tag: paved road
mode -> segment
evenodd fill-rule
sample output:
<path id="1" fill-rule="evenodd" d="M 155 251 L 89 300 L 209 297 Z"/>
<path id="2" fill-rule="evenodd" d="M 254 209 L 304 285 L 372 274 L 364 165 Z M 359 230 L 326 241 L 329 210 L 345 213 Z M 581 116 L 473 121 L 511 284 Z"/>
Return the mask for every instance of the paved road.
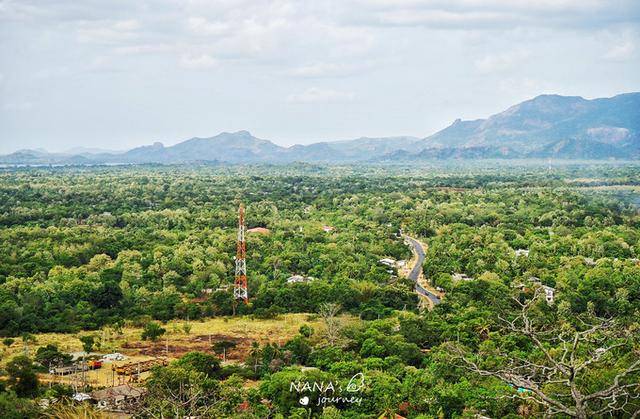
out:
<path id="1" fill-rule="evenodd" d="M 440 298 L 436 295 L 427 290 L 418 283 L 418 279 L 422 271 L 422 267 L 425 257 L 425 253 L 423 248 L 421 244 L 417 241 L 409 236 L 405 236 L 406 238 L 411 244 L 414 251 L 417 255 L 417 261 L 409 274 L 408 278 L 415 282 L 415 290 L 420 294 L 428 298 L 435 304 L 440 304 L 441 302 Z"/>

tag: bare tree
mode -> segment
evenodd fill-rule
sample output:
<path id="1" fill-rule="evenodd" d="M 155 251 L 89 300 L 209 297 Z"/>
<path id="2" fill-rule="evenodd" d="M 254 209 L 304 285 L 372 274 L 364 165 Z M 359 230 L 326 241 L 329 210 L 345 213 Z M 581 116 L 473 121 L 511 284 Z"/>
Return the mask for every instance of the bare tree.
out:
<path id="1" fill-rule="evenodd" d="M 566 322 L 560 322 L 559 327 L 551 327 L 536 319 L 534 312 L 541 295 L 540 289 L 536 289 L 533 298 L 523 303 L 518 297 L 513 297 L 517 308 L 516 314 L 500 320 L 504 323 L 503 332 L 523 337 L 535 348 L 531 355 L 524 358 L 502 352 L 481 353 L 475 356 L 457 345 L 451 343 L 448 347 L 462 366 L 482 376 L 494 377 L 519 389 L 518 394 L 507 396 L 520 398 L 540 404 L 549 416 L 559 414 L 577 418 L 629 415 L 634 418 L 640 416 L 640 360 L 637 349 L 633 350 L 632 332 L 612 319 L 603 319 L 590 314 L 588 321 L 575 317 L 577 326 L 571 326 Z M 492 362 L 483 362 L 490 356 Z"/>
<path id="2" fill-rule="evenodd" d="M 172 376 L 168 379 L 164 377 L 159 380 L 152 380 L 152 387 L 145 397 L 144 403 L 138 409 L 138 413 L 142 416 L 157 419 L 163 419 L 170 416 L 175 418 L 182 417 L 209 417 L 210 411 L 216 407 L 219 402 L 217 395 L 211 394 L 202 385 L 203 378 L 197 374 L 190 374 L 187 376 Z"/>
<path id="3" fill-rule="evenodd" d="M 342 326 L 339 318 L 336 317 L 341 308 L 340 304 L 334 303 L 324 303 L 320 305 L 319 312 L 320 317 L 323 319 L 326 329 L 327 338 L 330 344 L 333 345 L 339 336 L 340 331 Z"/>

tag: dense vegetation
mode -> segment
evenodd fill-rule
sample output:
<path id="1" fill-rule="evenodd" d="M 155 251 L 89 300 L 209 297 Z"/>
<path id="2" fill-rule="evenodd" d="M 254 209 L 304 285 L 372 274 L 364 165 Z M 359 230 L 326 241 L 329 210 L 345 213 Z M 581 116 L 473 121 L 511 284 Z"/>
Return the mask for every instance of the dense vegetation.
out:
<path id="1" fill-rule="evenodd" d="M 263 416 L 375 417 L 397 413 L 414 418 L 483 414 L 493 417 L 540 416 L 545 412 L 565 417 L 628 416 L 638 411 L 640 284 L 640 215 L 637 205 L 640 171 L 637 167 L 573 167 L 549 170 L 536 168 L 459 170 L 395 169 L 318 167 L 304 165 L 287 169 L 275 167 L 224 168 L 138 167 L 15 169 L 0 175 L 0 336 L 14 336 L 45 331 L 71 332 L 134 320 L 145 322 L 247 313 L 259 318 L 289 311 L 319 313 L 328 327 L 321 333 L 303 325 L 298 336 L 284 344 L 256 345 L 244 366 L 222 366 L 197 353 L 153 372 L 141 416 Z M 424 270 L 429 282 L 447 292 L 442 304 L 420 313 L 411 283 L 377 262 L 381 258 L 409 259 L 411 254 L 398 233 L 402 230 L 428 244 Z M 249 306 L 235 304 L 225 285 L 232 284 L 238 203 L 246 205 L 248 227 L 267 227 L 270 234 L 248 234 Z M 334 399 L 319 405 L 301 405 L 303 395 L 316 402 L 322 391 L 291 392 L 291 381 L 347 383 L 357 373 L 365 374 L 360 403 Z M 26 412 L 32 408 L 15 395 L 29 397 L 38 389 L 17 387 L 15 377 L 29 372 L 29 361 L 14 359 L 0 406 L 12 404 Z M 339 322 L 338 311 L 358 316 L 362 321 L 346 327 Z M 315 280 L 289 285 L 285 279 L 297 273 Z M 554 302 L 544 301 L 543 286 L 555 288 Z M 243 388 L 245 379 L 260 379 L 259 387 Z M 459 280 L 455 274 L 465 274 L 472 280 Z"/>
<path id="2" fill-rule="evenodd" d="M 61 171 L 13 173 L 2 178 L 0 217 L 1 230 L 0 275 L 2 302 L 0 309 L 0 334 L 9 335 L 40 331 L 70 331 L 81 328 L 94 328 L 124 318 L 146 315 L 162 320 L 232 313 L 231 292 L 216 292 L 207 304 L 190 303 L 206 289 L 217 289 L 232 282 L 238 205 L 241 200 L 248 208 L 248 227 L 265 226 L 273 232 L 268 235 L 248 234 L 249 283 L 253 311 L 316 311 L 319 303 L 338 300 L 347 310 L 361 311 L 369 307 L 402 309 L 405 305 L 415 306 L 415 297 L 405 283 L 390 284 L 387 269 L 376 262 L 382 257 L 406 258 L 410 252 L 397 236 L 399 220 L 392 222 L 391 202 L 384 202 L 372 179 L 347 177 L 336 182 L 334 178 L 294 176 L 225 176 L 200 171 L 107 169 L 85 173 Z M 318 280 L 284 287 L 287 277 L 298 273 Z M 334 226 L 334 232 L 324 233 L 322 225 Z"/>

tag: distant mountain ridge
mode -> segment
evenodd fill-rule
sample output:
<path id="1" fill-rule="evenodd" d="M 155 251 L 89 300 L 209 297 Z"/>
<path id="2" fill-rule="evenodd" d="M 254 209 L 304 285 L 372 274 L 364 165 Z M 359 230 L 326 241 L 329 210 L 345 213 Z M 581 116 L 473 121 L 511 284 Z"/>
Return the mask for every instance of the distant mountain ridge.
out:
<path id="1" fill-rule="evenodd" d="M 577 96 L 542 95 L 521 103 L 488 118 L 468 121 L 457 120 L 446 128 L 426 138 L 404 137 L 363 138 L 282 147 L 267 140 L 256 138 L 247 131 L 225 132 L 209 138 L 192 138 L 167 148 L 160 142 L 122 152 L 103 152 L 99 150 L 79 149 L 77 154 L 61 153 L 49 153 L 43 150 L 22 150 L 0 157 L 1 164 L 140 164 L 145 163 L 184 164 L 192 162 L 247 163 L 269 163 L 280 164 L 298 161 L 331 163 L 413 161 L 439 159 L 489 159 L 536 158 L 581 159 L 640 159 L 640 93 L 627 93 L 608 98 L 588 100 Z"/>
<path id="2" fill-rule="evenodd" d="M 485 153 L 511 158 L 516 157 L 560 158 L 577 159 L 640 158 L 640 93 L 627 93 L 610 98 L 589 100 L 575 96 L 542 95 L 514 106 L 505 111 L 485 119 L 466 121 L 457 120 L 452 125 L 425 139 L 426 146 L 420 154 L 437 154 L 436 149 L 449 148 L 466 150 L 473 149 L 486 149 Z"/>

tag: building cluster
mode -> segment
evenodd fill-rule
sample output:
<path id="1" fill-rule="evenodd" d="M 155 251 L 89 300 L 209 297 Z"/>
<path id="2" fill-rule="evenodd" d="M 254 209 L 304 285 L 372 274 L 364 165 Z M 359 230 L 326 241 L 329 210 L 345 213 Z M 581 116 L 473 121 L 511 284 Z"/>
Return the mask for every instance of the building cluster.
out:
<path id="1" fill-rule="evenodd" d="M 135 387 L 127 384 L 117 386 L 94 391 L 89 394 L 90 400 L 94 402 L 98 408 L 113 411 L 129 412 L 141 399 L 145 395 L 147 391 L 144 387 Z"/>

